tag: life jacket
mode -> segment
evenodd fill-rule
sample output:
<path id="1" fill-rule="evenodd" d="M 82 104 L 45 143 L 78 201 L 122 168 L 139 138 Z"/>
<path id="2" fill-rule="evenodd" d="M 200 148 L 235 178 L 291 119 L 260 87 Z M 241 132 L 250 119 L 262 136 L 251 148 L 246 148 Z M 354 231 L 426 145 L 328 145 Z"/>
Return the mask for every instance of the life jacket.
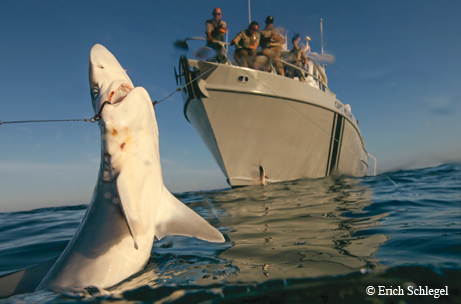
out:
<path id="1" fill-rule="evenodd" d="M 298 47 L 299 48 L 294 48 L 290 51 L 289 56 L 289 62 L 292 63 L 296 64 L 297 63 L 304 63 L 304 59 L 305 57 L 304 53 L 302 49 Z"/>
<path id="2" fill-rule="evenodd" d="M 278 44 L 280 41 L 280 33 L 275 28 L 273 29 L 267 29 L 269 30 L 264 29 L 259 32 L 260 36 L 260 42 L 261 48 L 270 48 L 274 46 L 279 46 Z"/>
<path id="3" fill-rule="evenodd" d="M 238 33 L 236 37 L 238 37 L 240 38 L 238 42 L 237 41 L 237 45 L 243 48 L 247 49 L 257 41 L 259 41 L 260 37 L 259 33 L 255 33 L 253 36 L 249 36 L 249 34 L 248 30 L 244 30 Z"/>
<path id="4" fill-rule="evenodd" d="M 224 34 L 219 31 L 221 29 L 222 25 L 222 21 L 220 19 L 218 23 L 211 32 L 211 36 L 212 36 L 214 40 L 221 41 L 223 42 L 224 40 Z M 211 22 L 212 24 L 212 21 Z"/>

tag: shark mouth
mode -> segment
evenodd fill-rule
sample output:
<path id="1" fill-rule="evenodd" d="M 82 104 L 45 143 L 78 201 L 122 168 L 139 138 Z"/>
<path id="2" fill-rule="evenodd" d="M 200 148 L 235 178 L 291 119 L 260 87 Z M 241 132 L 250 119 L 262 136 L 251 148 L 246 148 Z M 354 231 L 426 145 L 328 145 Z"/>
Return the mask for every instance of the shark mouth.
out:
<path id="1" fill-rule="evenodd" d="M 108 101 L 112 104 L 116 104 L 121 102 L 128 94 L 133 88 L 133 86 L 127 83 L 123 83 L 114 91 L 113 91 L 109 94 Z"/>

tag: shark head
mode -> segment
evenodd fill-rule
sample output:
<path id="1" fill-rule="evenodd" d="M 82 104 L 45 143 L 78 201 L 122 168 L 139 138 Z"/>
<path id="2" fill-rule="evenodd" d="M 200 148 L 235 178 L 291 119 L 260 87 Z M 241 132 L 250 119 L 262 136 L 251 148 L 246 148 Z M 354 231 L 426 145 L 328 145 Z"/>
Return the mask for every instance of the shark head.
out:
<path id="1" fill-rule="evenodd" d="M 90 66 L 89 70 L 90 90 L 93 106 L 95 113 L 98 113 L 103 103 L 107 101 L 112 104 L 115 104 L 123 100 L 126 96 L 134 87 L 131 80 L 114 55 L 103 46 L 99 44 L 95 44 L 91 50 L 90 55 Z"/>
<path id="2" fill-rule="evenodd" d="M 98 184 L 105 189 L 105 193 L 115 204 L 119 205 L 134 241 L 134 247 L 138 249 L 139 241 L 148 229 L 153 234 L 152 212 L 145 211 L 154 209 L 155 196 L 159 197 L 163 184 L 159 152 L 158 127 L 152 102 L 149 95 L 143 87 L 134 87 L 126 72 L 114 56 L 104 46 L 97 44 L 91 49 L 90 56 L 89 78 L 93 108 L 95 113 L 101 113 L 99 123 L 101 131 L 101 165 Z"/>
<path id="3" fill-rule="evenodd" d="M 89 78 L 93 109 L 95 113 L 101 113 L 100 125 L 102 134 L 102 149 L 106 157 L 111 157 L 111 170 L 119 171 L 125 162 L 132 164 L 132 158 L 141 157 L 146 154 L 144 150 L 158 151 L 158 128 L 154 110 L 149 95 L 145 89 L 141 87 L 134 88 L 132 81 L 113 54 L 100 44 L 95 44 L 91 50 L 90 57 Z M 152 163 L 145 160 L 144 164 Z M 108 165 L 108 159 L 104 161 Z M 159 162 L 159 155 L 156 160 Z"/>

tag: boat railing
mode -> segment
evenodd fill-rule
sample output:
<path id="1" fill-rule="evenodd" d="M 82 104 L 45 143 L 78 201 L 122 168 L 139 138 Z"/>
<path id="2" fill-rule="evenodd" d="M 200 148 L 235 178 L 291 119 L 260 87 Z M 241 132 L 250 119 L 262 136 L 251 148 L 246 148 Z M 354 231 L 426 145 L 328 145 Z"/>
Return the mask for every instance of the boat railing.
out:
<path id="1" fill-rule="evenodd" d="M 367 153 L 369 157 L 371 157 L 374 161 L 374 175 L 372 176 L 376 176 L 377 160 L 375 157 L 368 153 Z"/>
<path id="2" fill-rule="evenodd" d="M 314 64 L 314 70 L 317 75 L 297 66 L 290 63 L 281 59 L 275 59 L 280 62 L 285 66 L 298 70 L 303 74 L 306 79 L 310 76 L 315 80 L 317 84 L 319 89 L 325 92 L 327 91 L 334 96 L 335 94 L 331 92 L 327 85 L 326 76 L 321 66 L 315 63 L 314 59 L 310 57 L 309 58 Z M 214 42 L 221 44 L 224 50 L 224 54 L 223 54 L 226 59 L 218 63 L 230 65 L 234 65 L 228 56 L 228 47 L 230 43 L 218 41 Z M 201 37 L 188 38 L 194 40 L 206 40 L 205 38 Z M 274 71 L 274 68 L 271 63 L 271 70 Z"/>
<path id="3" fill-rule="evenodd" d="M 328 87 L 324 79 L 321 77 L 315 75 L 306 70 L 295 65 L 287 62 L 283 60 L 277 59 L 277 61 L 281 62 L 284 66 L 288 66 L 292 68 L 300 71 L 304 76 L 306 78 L 309 76 L 316 80 L 320 90 L 324 91 L 328 91 L 330 93 L 334 95 Z M 314 69 L 318 71 L 317 72 L 318 74 L 322 73 L 318 70 L 322 68 L 315 66 L 314 65 Z"/>
<path id="4" fill-rule="evenodd" d="M 314 71 L 317 71 L 317 75 L 315 75 L 304 69 L 292 64 L 280 59 L 275 59 L 280 62 L 285 66 L 288 66 L 292 68 L 300 71 L 304 76 L 306 79 L 309 75 L 311 77 L 317 82 L 319 90 L 326 92 L 327 90 L 330 94 L 334 95 L 328 87 L 326 81 L 326 76 L 323 70 L 319 65 L 314 63 Z M 234 65 L 227 55 L 227 47 L 228 43 L 218 42 L 222 44 L 226 51 L 225 51 L 224 55 L 227 59 L 222 62 L 219 63 L 223 64 Z M 269 60 L 269 63 L 271 67 L 271 72 L 275 71 L 274 67 L 272 65 Z M 308 58 L 314 62 L 312 58 Z"/>

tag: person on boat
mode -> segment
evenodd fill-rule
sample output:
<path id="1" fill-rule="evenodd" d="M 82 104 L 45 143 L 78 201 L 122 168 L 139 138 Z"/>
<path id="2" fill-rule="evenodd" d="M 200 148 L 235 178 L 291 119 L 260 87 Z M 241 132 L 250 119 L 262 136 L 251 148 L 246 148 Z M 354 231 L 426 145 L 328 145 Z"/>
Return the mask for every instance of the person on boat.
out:
<path id="1" fill-rule="evenodd" d="M 249 67 L 253 68 L 253 60 L 256 54 L 256 49 L 259 45 L 260 38 L 258 32 L 259 28 L 259 24 L 255 21 L 253 21 L 246 30 L 239 32 L 232 41 L 230 45 L 234 45 L 236 49 L 234 53 L 234 58 L 239 66 L 245 67 Z"/>
<path id="2" fill-rule="evenodd" d="M 300 42 L 301 38 L 302 37 L 298 34 L 294 34 L 296 35 L 292 38 L 293 48 L 290 52 L 288 58 L 288 62 L 300 68 L 304 68 L 304 67 L 307 63 L 307 57 L 304 52 L 304 50 L 299 47 L 298 44 Z M 289 69 L 289 77 L 293 78 L 294 76 L 298 77 L 301 82 L 305 82 L 305 79 L 303 74 L 301 70 L 291 67 Z"/>
<path id="3" fill-rule="evenodd" d="M 268 16 L 265 21 L 266 27 L 259 31 L 260 37 L 260 43 L 262 50 L 262 54 L 270 58 L 271 63 L 275 67 L 277 74 L 285 76 L 284 69 L 282 62 L 278 61 L 282 59 L 281 54 L 282 44 L 284 44 L 285 40 L 283 36 L 277 28 L 274 28 L 274 16 Z"/>
<path id="4" fill-rule="evenodd" d="M 222 62 L 226 60 L 226 56 L 224 54 L 224 45 L 218 42 L 224 42 L 224 35 L 227 31 L 227 24 L 221 19 L 222 15 L 222 11 L 219 7 L 215 7 L 212 13 L 213 17 L 211 20 L 206 20 L 206 30 L 207 46 L 215 50 L 217 54 L 213 59 L 213 61 Z"/>

